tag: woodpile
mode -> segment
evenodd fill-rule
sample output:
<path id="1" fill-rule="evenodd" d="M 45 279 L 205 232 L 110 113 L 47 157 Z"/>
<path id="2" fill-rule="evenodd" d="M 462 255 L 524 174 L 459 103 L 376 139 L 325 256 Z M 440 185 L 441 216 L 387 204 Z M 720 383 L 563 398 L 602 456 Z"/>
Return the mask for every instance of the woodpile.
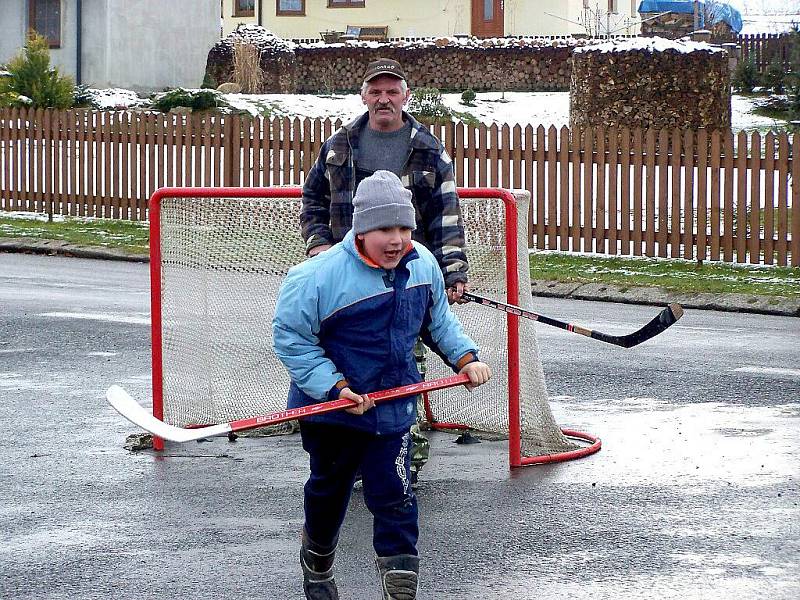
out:
<path id="1" fill-rule="evenodd" d="M 392 58 L 402 63 L 411 87 L 435 87 L 443 90 L 508 91 L 568 90 L 570 73 L 568 62 L 572 48 L 541 46 L 527 48 L 487 47 L 460 47 L 446 44 L 441 40 L 435 40 L 430 46 L 419 48 L 390 46 L 378 48 L 360 48 L 356 51 L 348 46 L 300 47 L 296 49 L 297 92 L 338 91 L 355 91 L 360 89 L 363 73 L 369 61 L 381 56 Z"/>
<path id="2" fill-rule="evenodd" d="M 728 130 L 731 123 L 731 103 L 727 52 L 707 44 L 669 41 L 657 38 L 636 38 L 618 43 L 608 43 L 584 47 L 573 53 L 570 92 L 570 126 L 579 128 L 587 126 L 696 129 L 700 128 Z"/>
<path id="3" fill-rule="evenodd" d="M 574 48 L 586 41 L 573 39 L 561 40 L 534 38 L 461 39 L 444 37 L 424 41 L 406 42 L 369 43 L 356 41 L 338 44 L 295 44 L 277 38 L 262 28 L 255 26 L 243 26 L 215 45 L 209 52 L 206 71 L 219 84 L 234 81 L 233 64 L 233 49 L 238 42 L 256 45 L 261 50 L 261 65 L 264 72 L 263 93 L 326 93 L 359 91 L 367 63 L 379 57 L 391 57 L 402 63 L 411 87 L 436 87 L 443 90 L 461 91 L 470 88 L 476 91 L 565 91 L 569 89 L 570 75 L 569 59 Z"/>

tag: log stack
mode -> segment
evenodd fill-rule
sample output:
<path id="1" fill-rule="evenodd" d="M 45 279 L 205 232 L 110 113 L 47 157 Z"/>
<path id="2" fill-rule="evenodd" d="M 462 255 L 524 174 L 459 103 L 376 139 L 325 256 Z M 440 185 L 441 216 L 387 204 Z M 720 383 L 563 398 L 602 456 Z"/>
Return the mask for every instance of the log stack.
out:
<path id="1" fill-rule="evenodd" d="M 727 52 L 721 48 L 703 43 L 664 40 L 660 38 L 633 38 L 628 40 L 590 45 L 575 50 L 572 57 L 570 96 L 570 126 L 580 128 L 592 126 L 623 126 L 632 128 L 729 129 L 731 124 L 731 99 Z"/>
<path id="2" fill-rule="evenodd" d="M 261 50 L 261 63 L 265 78 L 264 93 L 356 92 L 360 89 L 362 77 L 367 63 L 379 57 L 391 57 L 402 63 L 411 87 L 436 87 L 443 90 L 459 91 L 471 88 L 476 91 L 567 91 L 570 80 L 570 56 L 575 47 L 588 41 L 572 39 L 553 40 L 544 38 L 502 38 L 490 39 L 445 37 L 421 41 L 388 42 L 384 43 L 353 41 L 337 44 L 296 44 L 276 37 L 262 27 L 250 25 L 240 27 L 214 46 L 209 53 L 206 70 L 218 84 L 233 81 L 233 48 L 237 42 L 253 43 Z"/>
<path id="3" fill-rule="evenodd" d="M 357 91 L 360 87 L 364 71 L 368 62 L 382 56 L 399 60 L 407 74 L 410 87 L 434 87 L 444 90 L 460 91 L 470 88 L 476 91 L 509 91 L 568 90 L 570 76 L 569 61 L 572 47 L 565 45 L 509 46 L 452 44 L 443 39 L 426 44 L 387 44 L 376 47 L 359 47 L 349 44 L 318 46 L 300 46 L 295 50 L 298 88 L 296 92 L 311 93 L 325 90 L 336 91 Z"/>

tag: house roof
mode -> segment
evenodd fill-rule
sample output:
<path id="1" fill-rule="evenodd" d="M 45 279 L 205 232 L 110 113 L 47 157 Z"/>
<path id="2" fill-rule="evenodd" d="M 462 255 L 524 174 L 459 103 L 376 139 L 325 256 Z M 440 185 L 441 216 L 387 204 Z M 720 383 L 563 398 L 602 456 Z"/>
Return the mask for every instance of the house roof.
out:
<path id="1" fill-rule="evenodd" d="M 743 24 L 740 12 L 728 4 L 716 3 L 709 7 L 710 17 L 710 23 L 705 23 L 705 2 L 699 1 L 700 27 L 708 27 L 721 21 L 728 24 L 735 33 L 742 31 Z M 694 14 L 695 1 L 691 0 L 641 0 L 638 10 L 639 13 L 665 13 L 669 12 L 685 14 Z"/>

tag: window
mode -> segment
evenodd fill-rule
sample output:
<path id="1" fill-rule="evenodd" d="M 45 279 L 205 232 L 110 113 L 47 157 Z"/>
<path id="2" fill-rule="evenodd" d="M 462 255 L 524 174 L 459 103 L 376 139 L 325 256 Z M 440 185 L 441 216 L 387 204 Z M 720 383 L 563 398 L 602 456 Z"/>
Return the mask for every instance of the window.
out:
<path id="1" fill-rule="evenodd" d="M 619 12 L 618 9 L 618 0 L 608 0 L 608 11 L 609 13 L 613 13 L 615 14 Z"/>
<path id="2" fill-rule="evenodd" d="M 365 7 L 365 0 L 328 0 L 327 8 L 352 7 Z"/>
<path id="3" fill-rule="evenodd" d="M 305 16 L 305 0 L 276 0 L 276 15 L 291 16 Z"/>
<path id="4" fill-rule="evenodd" d="M 61 46 L 61 0 L 29 0 L 29 28 L 35 31 L 47 39 L 51 48 L 57 48 Z"/>
<path id="5" fill-rule="evenodd" d="M 255 16 L 255 0 L 233 0 L 233 17 L 251 17 Z"/>

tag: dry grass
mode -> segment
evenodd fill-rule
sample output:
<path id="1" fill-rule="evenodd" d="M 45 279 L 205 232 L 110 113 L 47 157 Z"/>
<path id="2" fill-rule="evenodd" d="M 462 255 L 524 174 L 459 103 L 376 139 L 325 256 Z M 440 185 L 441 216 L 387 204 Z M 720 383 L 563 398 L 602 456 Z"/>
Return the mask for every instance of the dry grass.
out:
<path id="1" fill-rule="evenodd" d="M 264 84 L 264 76 L 260 66 L 260 50 L 253 44 L 249 44 L 240 42 L 235 44 L 233 56 L 233 80 L 241 87 L 242 93 L 262 93 Z"/>

